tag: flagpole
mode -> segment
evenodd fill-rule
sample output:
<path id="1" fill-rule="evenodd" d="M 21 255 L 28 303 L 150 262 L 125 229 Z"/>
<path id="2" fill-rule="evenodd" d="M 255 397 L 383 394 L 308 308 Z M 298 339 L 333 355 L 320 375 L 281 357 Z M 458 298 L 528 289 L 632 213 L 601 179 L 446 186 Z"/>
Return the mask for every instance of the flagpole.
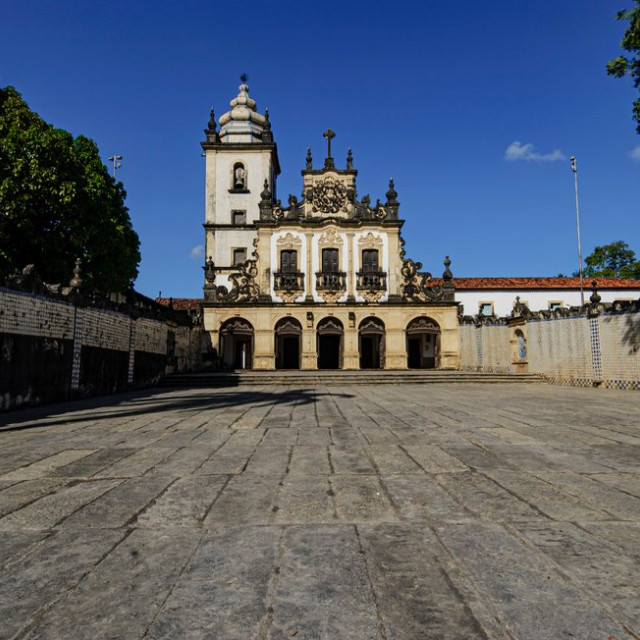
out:
<path id="1" fill-rule="evenodd" d="M 578 181 L 577 164 L 575 156 L 570 158 L 571 164 L 571 168 L 574 174 L 575 198 L 576 208 L 577 230 L 578 251 L 579 263 L 580 292 L 581 300 L 581 306 L 584 306 L 584 292 L 583 279 L 582 256 L 581 247 L 580 224 L 579 202 L 578 195 Z"/>

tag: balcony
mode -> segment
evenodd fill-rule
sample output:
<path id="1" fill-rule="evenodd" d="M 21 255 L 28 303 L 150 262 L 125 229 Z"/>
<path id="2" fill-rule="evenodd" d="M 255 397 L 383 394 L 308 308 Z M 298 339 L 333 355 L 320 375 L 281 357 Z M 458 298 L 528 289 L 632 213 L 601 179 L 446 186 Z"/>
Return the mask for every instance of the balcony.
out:
<path id="1" fill-rule="evenodd" d="M 319 291 L 329 291 L 331 292 L 345 290 L 346 288 L 346 272 L 316 272 L 316 289 Z"/>
<path id="2" fill-rule="evenodd" d="M 274 272 L 274 291 L 284 291 L 289 293 L 298 291 L 302 292 L 304 289 L 304 278 L 305 274 L 301 272 Z"/>
<path id="3" fill-rule="evenodd" d="M 386 282 L 387 274 L 384 272 L 363 272 L 361 271 L 356 273 L 356 289 L 359 291 L 377 292 L 386 290 Z"/>

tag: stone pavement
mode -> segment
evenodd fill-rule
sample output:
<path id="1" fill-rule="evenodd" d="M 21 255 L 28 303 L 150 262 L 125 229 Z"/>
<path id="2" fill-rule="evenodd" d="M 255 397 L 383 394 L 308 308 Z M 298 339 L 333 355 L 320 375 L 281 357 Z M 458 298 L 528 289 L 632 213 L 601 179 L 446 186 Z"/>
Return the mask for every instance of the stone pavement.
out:
<path id="1" fill-rule="evenodd" d="M 410 385 L 291 388 L 282 387 L 148 392 L 1 415 L 0 440 L 0 638 L 192 640 L 196 639 L 515 639 L 619 639 L 640 638 L 640 393 L 539 385 Z"/>

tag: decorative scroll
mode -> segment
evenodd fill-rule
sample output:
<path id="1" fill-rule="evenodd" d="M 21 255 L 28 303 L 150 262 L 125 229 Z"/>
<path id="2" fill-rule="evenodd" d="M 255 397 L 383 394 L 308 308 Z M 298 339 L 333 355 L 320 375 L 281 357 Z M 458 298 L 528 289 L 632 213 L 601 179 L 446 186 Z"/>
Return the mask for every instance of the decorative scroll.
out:
<path id="1" fill-rule="evenodd" d="M 445 294 L 443 287 L 438 285 L 430 286 L 432 279 L 431 273 L 418 271 L 422 268 L 422 263 L 409 259 L 403 260 L 401 271 L 404 282 L 401 286 L 403 298 L 409 300 L 431 302 L 439 302 L 444 300 Z"/>

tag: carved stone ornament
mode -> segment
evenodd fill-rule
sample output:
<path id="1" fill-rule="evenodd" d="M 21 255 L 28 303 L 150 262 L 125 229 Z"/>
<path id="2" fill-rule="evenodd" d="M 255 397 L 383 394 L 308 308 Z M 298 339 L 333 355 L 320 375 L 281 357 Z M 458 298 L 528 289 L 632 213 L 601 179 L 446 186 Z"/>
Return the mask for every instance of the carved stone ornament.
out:
<path id="1" fill-rule="evenodd" d="M 278 249 L 285 250 L 295 250 L 301 248 L 302 240 L 299 236 L 295 236 L 290 232 L 285 235 L 278 237 L 276 242 Z"/>
<path id="2" fill-rule="evenodd" d="M 318 244 L 323 247 L 332 246 L 338 247 L 342 246 L 342 238 L 335 227 L 331 227 L 318 239 Z"/>
<path id="3" fill-rule="evenodd" d="M 439 302 L 444 300 L 446 291 L 442 286 L 436 285 L 429 285 L 432 280 L 432 275 L 428 272 L 419 272 L 423 265 L 419 262 L 415 262 L 410 259 L 405 259 L 401 271 L 404 282 L 401 286 L 403 298 L 407 300 L 423 301 L 428 302 Z"/>
<path id="4" fill-rule="evenodd" d="M 259 285 L 255 282 L 258 274 L 257 264 L 257 260 L 247 260 L 240 268 L 239 272 L 230 274 L 229 279 L 232 283 L 232 289 L 227 293 L 220 292 L 218 300 L 222 302 L 229 303 L 253 302 L 257 300 L 260 293 Z M 223 287 L 218 287 L 219 291 Z"/>
<path id="5" fill-rule="evenodd" d="M 381 249 L 383 244 L 383 239 L 378 235 L 374 235 L 371 231 L 365 235 L 358 238 L 358 246 L 360 251 L 367 249 Z"/>
<path id="6" fill-rule="evenodd" d="M 313 212 L 319 211 L 322 213 L 336 213 L 345 207 L 347 200 L 347 190 L 344 184 L 332 176 L 328 176 L 323 180 L 315 184 L 313 191 Z"/>
<path id="7" fill-rule="evenodd" d="M 221 331 L 222 335 L 229 334 L 234 334 L 253 335 L 253 328 L 251 324 L 247 321 L 242 318 L 234 318 L 234 319 L 227 321 L 222 328 Z"/>
<path id="8" fill-rule="evenodd" d="M 440 327 L 432 319 L 425 317 L 416 318 L 410 322 L 407 328 L 407 332 L 412 333 L 420 333 L 424 332 L 435 333 L 440 333 Z"/>

